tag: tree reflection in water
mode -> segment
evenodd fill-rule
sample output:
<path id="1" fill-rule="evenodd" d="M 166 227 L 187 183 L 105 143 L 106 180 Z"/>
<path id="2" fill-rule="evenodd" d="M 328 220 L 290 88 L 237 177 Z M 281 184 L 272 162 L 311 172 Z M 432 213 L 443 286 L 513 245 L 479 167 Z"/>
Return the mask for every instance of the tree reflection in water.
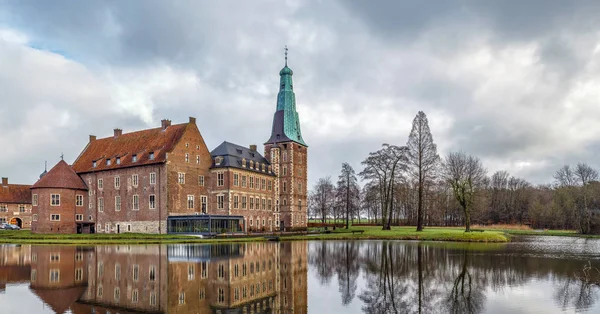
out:
<path id="1" fill-rule="evenodd" d="M 559 307 L 585 310 L 594 305 L 600 295 L 600 272 L 594 273 L 591 268 L 584 272 L 584 261 L 564 259 L 511 252 L 507 247 L 500 246 L 493 248 L 480 246 L 433 243 L 429 244 L 408 242 L 382 241 L 384 242 L 313 242 L 309 244 L 310 265 L 315 268 L 321 285 L 329 284 L 333 276 L 337 276 L 342 304 L 349 305 L 357 294 L 364 313 L 485 313 L 486 298 L 489 293 L 502 293 L 537 280 L 550 282 L 554 290 L 553 297 Z M 366 282 L 357 288 L 357 279 L 362 274 Z M 540 284 L 539 288 L 545 292 L 549 289 L 548 285 Z"/>

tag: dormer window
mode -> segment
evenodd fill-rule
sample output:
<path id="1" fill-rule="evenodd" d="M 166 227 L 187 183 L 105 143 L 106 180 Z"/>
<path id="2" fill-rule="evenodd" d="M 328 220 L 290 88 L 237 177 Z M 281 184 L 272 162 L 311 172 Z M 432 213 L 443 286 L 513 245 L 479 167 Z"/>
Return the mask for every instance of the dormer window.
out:
<path id="1" fill-rule="evenodd" d="M 150 152 L 149 154 L 149 158 L 150 160 L 154 160 L 154 152 Z"/>
<path id="2" fill-rule="evenodd" d="M 246 160 L 244 157 L 242 160 L 242 167 L 244 167 L 245 169 L 246 165 Z"/>
<path id="3" fill-rule="evenodd" d="M 242 154 L 242 150 L 240 149 L 236 149 L 236 151 L 238 154 Z"/>
<path id="4" fill-rule="evenodd" d="M 111 164 L 111 159 L 106 159 L 106 166 L 110 166 Z"/>
<path id="5" fill-rule="evenodd" d="M 219 157 L 221 156 L 215 158 L 215 165 L 221 165 L 222 161 L 223 161 L 223 157 Z"/>
<path id="6" fill-rule="evenodd" d="M 133 154 L 132 157 L 132 162 L 137 162 L 137 154 Z"/>
<path id="7" fill-rule="evenodd" d="M 116 157 L 116 164 L 119 165 L 120 165 L 121 161 L 120 157 Z"/>
<path id="8" fill-rule="evenodd" d="M 269 174 L 271 171 L 272 173 L 272 168 L 269 164 L 268 169 Z"/>
<path id="9" fill-rule="evenodd" d="M 96 161 L 93 161 L 92 163 L 92 167 L 95 168 L 96 168 L 97 164 Z"/>
<path id="10" fill-rule="evenodd" d="M 261 164 L 262 168 L 262 171 L 265 172 L 265 165 L 263 164 Z"/>
<path id="11" fill-rule="evenodd" d="M 254 168 L 254 161 L 250 161 L 250 168 Z"/>

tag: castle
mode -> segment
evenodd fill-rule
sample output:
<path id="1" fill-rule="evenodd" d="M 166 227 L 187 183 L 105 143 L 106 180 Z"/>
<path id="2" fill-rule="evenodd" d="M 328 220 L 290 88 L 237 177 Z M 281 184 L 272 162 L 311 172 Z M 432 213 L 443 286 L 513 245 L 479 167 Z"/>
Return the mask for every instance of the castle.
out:
<path id="1" fill-rule="evenodd" d="M 287 65 L 287 51 L 286 62 L 280 73 L 280 84 L 271 135 L 264 144 L 264 155 L 259 152 L 255 144 L 247 147 L 225 142 L 209 152 L 193 116 L 186 123 L 172 124 L 170 120 L 162 119 L 160 127 L 127 133 L 115 128 L 113 136 L 99 139 L 90 134 L 88 143 L 71 166 L 62 160 L 31 186 L 31 229 L 33 233 L 118 233 L 127 232 L 150 233 L 190 233 L 211 234 L 227 232 L 302 230 L 306 228 L 307 214 L 307 146 L 302 137 L 292 81 L 293 72 Z"/>

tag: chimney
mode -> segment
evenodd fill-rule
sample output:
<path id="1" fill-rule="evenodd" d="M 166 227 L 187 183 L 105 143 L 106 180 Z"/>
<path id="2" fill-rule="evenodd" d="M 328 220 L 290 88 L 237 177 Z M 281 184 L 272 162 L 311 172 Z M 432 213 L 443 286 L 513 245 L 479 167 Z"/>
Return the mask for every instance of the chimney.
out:
<path id="1" fill-rule="evenodd" d="M 96 140 L 96 136 L 94 135 L 89 135 L 89 142 L 95 141 Z"/>
<path id="2" fill-rule="evenodd" d="M 114 130 L 114 138 L 116 138 L 122 135 L 122 129 L 117 128 L 115 129 Z"/>
<path id="3" fill-rule="evenodd" d="M 252 151 L 256 151 L 257 149 L 257 145 L 253 144 L 249 146 L 250 150 Z"/>
<path id="4" fill-rule="evenodd" d="M 8 178 L 6 177 L 2 177 L 2 186 L 8 186 Z"/>
<path id="5" fill-rule="evenodd" d="M 196 118 L 194 117 L 189 117 L 189 123 L 191 123 L 195 124 L 196 122 Z"/>
<path id="6" fill-rule="evenodd" d="M 163 129 L 164 131 L 167 127 L 171 126 L 171 120 L 166 119 L 162 119 L 161 122 L 162 131 Z"/>

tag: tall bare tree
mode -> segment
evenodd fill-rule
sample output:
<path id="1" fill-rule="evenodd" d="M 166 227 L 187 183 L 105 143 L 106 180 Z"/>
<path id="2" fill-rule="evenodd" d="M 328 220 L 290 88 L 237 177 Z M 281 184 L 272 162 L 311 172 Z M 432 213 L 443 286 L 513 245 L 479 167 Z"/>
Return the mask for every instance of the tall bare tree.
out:
<path id="1" fill-rule="evenodd" d="M 375 152 L 371 152 L 367 158 L 362 163 L 365 167 L 360 176 L 364 179 L 376 182 L 379 190 L 383 224 L 383 230 L 391 230 L 392 211 L 394 195 L 393 187 L 400 173 L 407 170 L 407 146 L 400 147 L 387 144 L 383 144 L 381 149 Z"/>
<path id="2" fill-rule="evenodd" d="M 330 176 L 327 177 L 319 178 L 312 191 L 311 191 L 309 199 L 310 203 L 310 207 L 314 215 L 320 217 L 323 223 L 325 223 L 327 215 L 330 214 L 335 200 L 335 188 L 332 182 Z"/>
<path id="3" fill-rule="evenodd" d="M 412 127 L 407 144 L 408 150 L 407 159 L 408 157 L 409 172 L 417 182 L 418 187 L 417 222 L 417 231 L 423 231 L 423 219 L 425 187 L 426 181 L 430 181 L 434 179 L 440 158 L 437 152 L 437 147 L 433 140 L 426 115 L 423 111 L 419 111 L 413 121 Z"/>
<path id="4" fill-rule="evenodd" d="M 471 212 L 477 195 L 478 189 L 482 187 L 486 180 L 486 171 L 478 157 L 468 155 L 462 152 L 452 152 L 445 158 L 444 163 L 443 176 L 452 189 L 455 198 L 462 208 L 465 216 L 465 232 L 470 232 L 470 226 Z"/>
<path id="5" fill-rule="evenodd" d="M 589 186 L 592 181 L 597 181 L 599 176 L 598 171 L 592 168 L 585 163 L 578 163 L 577 167 L 573 170 L 575 175 L 582 187 L 581 190 L 581 204 L 579 207 L 579 214 L 578 216 L 580 224 L 580 232 L 585 234 L 590 233 L 591 227 L 590 225 L 591 221 L 591 213 L 588 207 L 589 203 L 588 195 L 589 193 Z"/>
<path id="6" fill-rule="evenodd" d="M 359 199 L 359 194 L 358 196 L 359 189 L 356 174 L 354 170 L 351 165 L 347 163 L 343 163 L 342 168 L 340 174 L 338 178 L 338 184 L 337 191 L 339 200 L 344 208 L 345 212 L 346 228 L 349 229 L 350 221 L 351 211 L 356 205 Z"/>

